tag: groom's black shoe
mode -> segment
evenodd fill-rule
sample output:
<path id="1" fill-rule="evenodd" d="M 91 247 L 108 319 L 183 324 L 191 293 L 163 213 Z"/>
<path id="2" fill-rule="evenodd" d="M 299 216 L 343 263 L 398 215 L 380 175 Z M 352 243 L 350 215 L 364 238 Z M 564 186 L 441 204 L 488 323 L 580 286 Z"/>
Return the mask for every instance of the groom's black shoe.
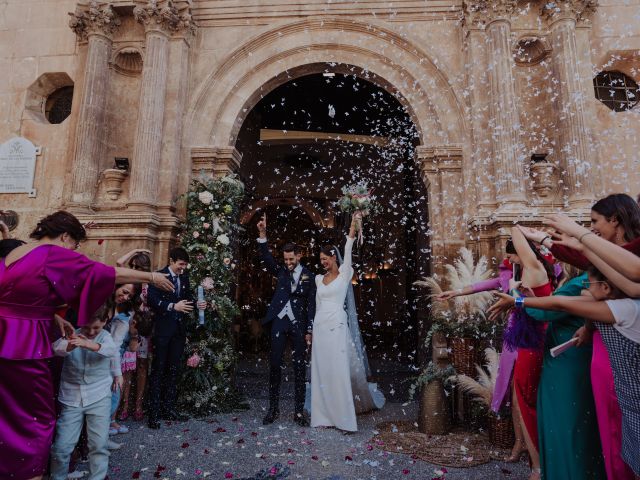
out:
<path id="1" fill-rule="evenodd" d="M 304 413 L 295 413 L 294 416 L 294 422 L 298 425 L 302 427 L 308 427 L 310 424 L 308 419 Z"/>
<path id="2" fill-rule="evenodd" d="M 279 415 L 279 411 L 275 409 L 270 409 L 267 414 L 264 418 L 263 421 L 263 425 L 267 425 L 271 424 L 277 419 Z"/>

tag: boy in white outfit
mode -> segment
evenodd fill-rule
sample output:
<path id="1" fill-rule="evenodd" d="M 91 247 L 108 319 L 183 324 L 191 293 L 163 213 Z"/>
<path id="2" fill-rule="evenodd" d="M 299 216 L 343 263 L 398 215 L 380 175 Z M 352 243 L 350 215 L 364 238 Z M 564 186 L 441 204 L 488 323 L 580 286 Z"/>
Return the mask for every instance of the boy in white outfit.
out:
<path id="1" fill-rule="evenodd" d="M 122 380 L 114 370 L 113 357 L 119 353 L 109 332 L 103 329 L 107 321 L 106 308 L 102 307 L 92 316 L 90 323 L 79 329 L 69 338 L 61 338 L 52 345 L 56 355 L 65 357 L 58 398 L 63 407 L 56 425 L 56 435 L 51 451 L 51 480 L 66 480 L 68 472 L 70 457 L 78 441 L 84 421 L 86 418 L 88 439 L 90 480 L 102 480 L 107 476 L 109 455 L 107 445 L 110 419 L 111 397 L 112 385 Z"/>

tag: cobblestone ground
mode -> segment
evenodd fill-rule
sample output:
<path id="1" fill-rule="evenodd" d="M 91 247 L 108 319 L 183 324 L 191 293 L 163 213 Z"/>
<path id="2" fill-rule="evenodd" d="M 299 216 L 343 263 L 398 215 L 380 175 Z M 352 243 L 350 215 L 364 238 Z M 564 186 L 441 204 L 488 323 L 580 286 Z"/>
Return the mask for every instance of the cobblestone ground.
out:
<path id="1" fill-rule="evenodd" d="M 199 479 L 250 478 L 263 469 L 268 469 L 278 462 L 291 470 L 286 478 L 322 480 L 363 479 L 393 479 L 420 480 L 437 478 L 439 466 L 413 459 L 408 455 L 386 453 L 370 446 L 369 441 L 373 435 L 377 424 L 384 421 L 414 421 L 417 417 L 417 404 L 389 395 L 390 400 L 381 411 L 358 417 L 359 431 L 353 434 L 344 434 L 334 429 L 299 428 L 292 420 L 292 382 L 284 382 L 280 419 L 273 425 L 263 426 L 261 421 L 267 407 L 266 390 L 266 372 L 259 368 L 247 368 L 241 375 L 241 387 L 249 399 L 250 410 L 180 423 L 164 423 L 160 431 L 149 430 L 144 423 L 129 422 L 131 432 L 114 438 L 124 444 L 120 450 L 113 452 L 110 463 L 110 479 Z M 481 466 L 465 469 L 448 468 L 444 478 L 448 480 L 461 479 L 513 479 L 528 478 L 527 464 L 509 464 L 492 462 Z M 384 386 L 384 391 L 392 392 L 395 375 Z"/>

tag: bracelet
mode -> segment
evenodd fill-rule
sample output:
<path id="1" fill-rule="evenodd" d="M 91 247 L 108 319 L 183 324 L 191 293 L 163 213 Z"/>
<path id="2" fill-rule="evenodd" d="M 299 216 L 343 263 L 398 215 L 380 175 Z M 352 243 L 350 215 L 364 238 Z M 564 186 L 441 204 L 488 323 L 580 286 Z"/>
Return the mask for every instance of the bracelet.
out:
<path id="1" fill-rule="evenodd" d="M 594 233 L 590 231 L 585 233 L 579 237 L 579 242 L 582 243 L 582 239 L 587 235 L 592 234 Z"/>
<path id="2" fill-rule="evenodd" d="M 519 297 L 515 298 L 515 306 L 518 308 L 520 308 L 524 307 L 524 303 L 525 297 Z"/>
<path id="3" fill-rule="evenodd" d="M 155 284 L 155 272 L 151 272 L 151 279 L 150 283 Z"/>
<path id="4" fill-rule="evenodd" d="M 552 237 L 548 235 L 546 236 L 540 241 L 540 245 L 543 245 L 544 247 L 544 242 L 548 239 L 552 241 Z"/>

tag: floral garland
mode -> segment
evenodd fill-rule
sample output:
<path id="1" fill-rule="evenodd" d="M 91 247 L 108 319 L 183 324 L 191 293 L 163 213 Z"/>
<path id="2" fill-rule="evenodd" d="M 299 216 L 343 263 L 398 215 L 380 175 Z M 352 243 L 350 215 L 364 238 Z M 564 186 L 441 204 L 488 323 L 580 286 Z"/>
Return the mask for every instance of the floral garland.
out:
<path id="1" fill-rule="evenodd" d="M 200 325 L 197 310 L 187 319 L 187 334 L 188 340 L 185 350 L 186 366 L 182 371 L 179 402 L 181 408 L 193 415 L 200 416 L 237 409 L 243 402 L 240 395 L 233 386 L 233 375 L 237 361 L 230 329 L 232 321 L 239 313 L 239 309 L 229 296 L 235 267 L 232 240 L 238 237 L 240 226 L 238 222 L 240 205 L 244 195 L 244 184 L 234 176 L 227 176 L 217 179 L 198 178 L 192 181 L 189 191 L 185 195 L 187 203 L 186 218 L 179 238 L 181 246 L 187 250 L 190 256 L 189 275 L 194 294 L 202 286 L 205 301 L 215 303 L 215 312 L 209 307 L 204 313 L 204 325 Z"/>

